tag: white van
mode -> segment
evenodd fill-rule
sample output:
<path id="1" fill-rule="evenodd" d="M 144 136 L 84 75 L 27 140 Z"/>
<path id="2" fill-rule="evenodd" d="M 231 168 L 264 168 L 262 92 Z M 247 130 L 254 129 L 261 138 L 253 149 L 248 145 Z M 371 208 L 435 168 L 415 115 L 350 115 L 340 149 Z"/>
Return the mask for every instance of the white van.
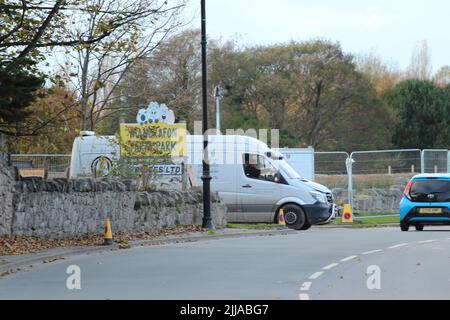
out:
<path id="1" fill-rule="evenodd" d="M 96 136 L 94 132 L 90 131 L 83 131 L 80 137 L 75 138 L 72 149 L 71 160 L 69 171 L 69 177 L 72 179 L 83 177 L 91 177 L 96 175 L 101 170 L 105 175 L 111 169 L 114 159 L 118 158 L 120 154 L 120 148 L 117 140 L 115 136 Z"/>
<path id="2" fill-rule="evenodd" d="M 269 148 L 265 143 L 251 137 L 234 135 L 209 136 L 208 150 L 211 178 L 211 190 L 218 192 L 221 199 L 228 207 L 227 221 L 232 222 L 262 222 L 271 223 L 276 222 L 279 210 L 283 208 L 286 225 L 291 228 L 299 230 L 306 230 L 313 224 L 318 224 L 330 221 L 334 216 L 335 208 L 331 191 L 324 186 L 311 181 L 300 176 L 283 158 L 282 154 Z M 74 143 L 70 172 L 72 177 L 83 175 L 96 168 L 95 160 L 103 156 L 111 161 L 113 154 L 119 154 L 119 150 L 106 148 L 111 137 L 104 139 L 92 136 L 81 138 L 77 138 Z M 201 186 L 203 150 L 203 136 L 187 136 L 187 152 L 185 163 L 191 166 Z M 101 143 L 94 150 L 91 143 Z M 94 153 L 101 150 L 103 153 Z"/>
<path id="3" fill-rule="evenodd" d="M 211 190 L 218 192 L 222 200 L 228 205 L 228 222 L 264 222 L 271 223 L 276 221 L 279 209 L 283 209 L 286 224 L 290 227 L 296 229 L 307 229 L 313 224 L 328 222 L 334 217 L 335 208 L 331 191 L 326 187 L 301 177 L 285 160 L 282 154 L 269 148 L 266 144 L 256 139 L 245 136 L 209 136 L 208 149 L 211 177 Z M 202 177 L 203 136 L 189 136 L 187 140 L 188 159 L 187 163 L 192 165 L 198 177 Z"/>

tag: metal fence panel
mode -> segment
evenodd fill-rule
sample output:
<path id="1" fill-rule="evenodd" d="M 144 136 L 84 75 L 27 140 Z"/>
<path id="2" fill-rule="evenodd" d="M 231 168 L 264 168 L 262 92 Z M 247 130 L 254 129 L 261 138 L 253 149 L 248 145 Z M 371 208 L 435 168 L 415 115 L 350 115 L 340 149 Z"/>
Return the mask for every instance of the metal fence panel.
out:
<path id="1" fill-rule="evenodd" d="M 336 151 L 338 152 L 315 152 L 314 162 L 315 160 L 315 181 L 328 187 L 332 191 L 336 204 L 341 208 L 344 203 L 348 203 L 348 179 L 346 162 L 350 155 L 346 152 Z"/>
<path id="2" fill-rule="evenodd" d="M 448 172 L 448 157 L 449 151 L 446 149 L 426 149 L 422 151 L 422 157 L 423 169 L 422 173 L 444 173 Z"/>
<path id="3" fill-rule="evenodd" d="M 12 165 L 21 168 L 46 169 L 48 174 L 48 178 L 62 178 L 66 177 L 66 171 L 70 166 L 71 155 L 65 154 L 12 154 L 10 157 Z"/>
<path id="4" fill-rule="evenodd" d="M 450 152 L 449 150 L 447 157 L 447 173 L 450 173 Z"/>
<path id="5" fill-rule="evenodd" d="M 411 177 L 422 171 L 422 154 L 420 149 L 407 149 L 405 150 L 391 150 L 363 151 L 353 152 L 350 157 L 352 161 L 351 173 L 349 177 L 352 187 L 350 200 L 353 210 L 357 213 L 376 213 L 387 212 L 398 213 L 399 204 L 404 188 Z"/>

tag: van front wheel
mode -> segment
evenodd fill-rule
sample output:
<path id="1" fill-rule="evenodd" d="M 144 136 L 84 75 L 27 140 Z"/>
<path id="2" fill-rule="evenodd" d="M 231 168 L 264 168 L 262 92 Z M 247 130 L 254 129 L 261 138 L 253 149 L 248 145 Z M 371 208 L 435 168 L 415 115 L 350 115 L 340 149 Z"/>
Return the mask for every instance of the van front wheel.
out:
<path id="1" fill-rule="evenodd" d="M 291 204 L 287 204 L 289 205 L 286 205 L 282 208 L 284 213 L 284 219 L 287 226 L 292 229 L 299 230 L 305 230 L 308 228 L 305 228 L 308 224 L 305 213 L 302 208 L 296 205 Z"/>

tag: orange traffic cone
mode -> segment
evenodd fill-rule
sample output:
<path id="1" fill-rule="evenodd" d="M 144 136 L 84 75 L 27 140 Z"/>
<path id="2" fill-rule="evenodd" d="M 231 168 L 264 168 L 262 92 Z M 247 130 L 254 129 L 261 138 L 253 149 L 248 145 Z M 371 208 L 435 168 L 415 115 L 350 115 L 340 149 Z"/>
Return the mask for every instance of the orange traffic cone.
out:
<path id="1" fill-rule="evenodd" d="M 112 245 L 114 244 L 111 227 L 111 223 L 109 218 L 106 218 L 105 225 L 105 236 L 103 245 Z"/>
<path id="2" fill-rule="evenodd" d="M 284 212 L 283 209 L 280 209 L 278 215 L 278 225 L 286 225 L 285 222 L 284 216 Z"/>

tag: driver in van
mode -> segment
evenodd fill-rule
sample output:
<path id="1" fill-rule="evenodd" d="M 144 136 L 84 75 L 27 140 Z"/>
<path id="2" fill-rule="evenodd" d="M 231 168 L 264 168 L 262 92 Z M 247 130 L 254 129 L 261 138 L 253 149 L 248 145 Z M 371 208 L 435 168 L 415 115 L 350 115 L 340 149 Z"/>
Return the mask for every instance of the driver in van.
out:
<path id="1" fill-rule="evenodd" d="M 249 154 L 245 155 L 245 161 L 244 168 L 246 176 L 250 178 L 259 179 L 261 174 L 261 170 L 259 169 L 258 168 L 257 163 L 257 159 L 253 157 L 251 159 Z"/>

